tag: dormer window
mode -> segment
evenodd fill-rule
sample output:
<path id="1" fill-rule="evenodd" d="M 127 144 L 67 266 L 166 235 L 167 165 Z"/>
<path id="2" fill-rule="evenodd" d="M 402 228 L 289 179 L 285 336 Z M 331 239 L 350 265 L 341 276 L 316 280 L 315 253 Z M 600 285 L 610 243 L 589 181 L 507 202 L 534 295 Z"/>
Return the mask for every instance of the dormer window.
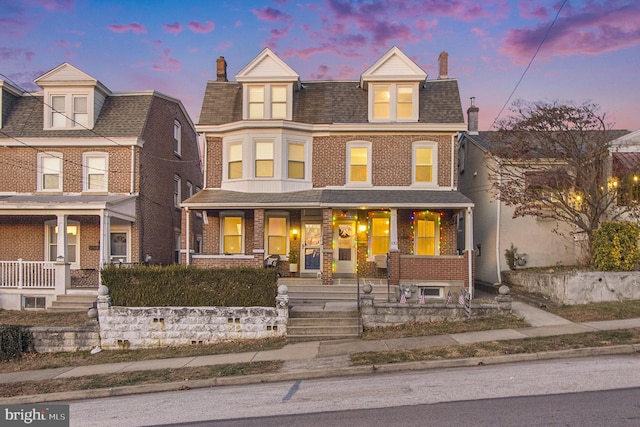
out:
<path id="1" fill-rule="evenodd" d="M 88 94 L 52 94 L 49 98 L 49 102 L 45 107 L 48 111 L 45 127 L 50 128 L 83 129 L 89 128 L 89 112 L 88 107 L 89 103 Z"/>
<path id="2" fill-rule="evenodd" d="M 272 119 L 290 119 L 291 115 L 290 85 L 274 84 L 265 84 L 263 85 L 246 85 L 247 93 L 245 106 L 246 118 L 251 120 Z"/>
<path id="3" fill-rule="evenodd" d="M 418 120 L 418 84 L 398 84 L 392 83 L 376 84 L 370 83 L 369 87 L 370 111 L 369 117 L 371 122 L 394 122 L 399 121 L 414 122 Z"/>

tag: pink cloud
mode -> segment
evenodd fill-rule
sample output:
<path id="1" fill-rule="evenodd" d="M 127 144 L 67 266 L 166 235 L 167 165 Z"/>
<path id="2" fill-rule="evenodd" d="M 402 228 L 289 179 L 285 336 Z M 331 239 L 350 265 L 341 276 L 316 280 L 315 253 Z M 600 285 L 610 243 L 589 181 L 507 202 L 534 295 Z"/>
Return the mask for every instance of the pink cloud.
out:
<path id="1" fill-rule="evenodd" d="M 19 61 L 17 62 L 23 61 L 30 62 L 35 56 L 35 52 L 19 48 L 4 48 L 0 47 L 0 59 L 7 62 L 12 61 Z"/>
<path id="2" fill-rule="evenodd" d="M 287 22 L 291 20 L 291 16 L 279 10 L 267 6 L 263 9 L 252 9 L 251 11 L 259 20 L 271 22 Z"/>
<path id="3" fill-rule="evenodd" d="M 311 74 L 311 78 L 314 80 L 328 80 L 330 79 L 329 72 L 329 67 L 326 65 L 320 65 L 317 70 L 316 72 Z"/>
<path id="4" fill-rule="evenodd" d="M 548 36 L 541 50 L 541 55 L 551 56 L 594 55 L 626 48 L 640 44 L 640 4 L 633 2 L 626 2 L 613 0 L 602 4 L 592 2 L 587 4 L 581 9 L 563 9 L 558 20 Z M 502 42 L 501 52 L 511 56 L 518 62 L 528 61 L 547 31 L 548 22 L 534 27 L 509 30 Z"/>
<path id="5" fill-rule="evenodd" d="M 160 72 L 164 72 L 172 74 L 180 70 L 181 66 L 180 61 L 170 56 L 171 52 L 169 48 L 163 50 L 161 57 L 157 58 L 156 63 L 152 65 L 152 70 Z"/>
<path id="6" fill-rule="evenodd" d="M 272 40 L 278 40 L 283 38 L 287 36 L 289 33 L 291 27 L 289 26 L 288 26 L 281 29 L 271 29 L 269 32 Z"/>
<path id="7" fill-rule="evenodd" d="M 170 24 L 163 24 L 162 26 L 167 33 L 172 34 L 178 34 L 183 31 L 181 30 L 183 29 L 181 24 L 177 22 L 176 23 Z"/>
<path id="8" fill-rule="evenodd" d="M 486 34 L 484 30 L 480 28 L 476 27 L 472 27 L 470 31 L 479 37 L 483 37 L 487 35 Z"/>
<path id="9" fill-rule="evenodd" d="M 59 47 L 62 47 L 67 48 L 71 46 L 71 42 L 68 40 L 58 40 L 54 43 Z"/>
<path id="10" fill-rule="evenodd" d="M 37 3 L 41 6 L 46 10 L 51 11 L 64 11 L 73 10 L 75 7 L 75 0 L 37 0 Z"/>
<path id="11" fill-rule="evenodd" d="M 428 30 L 437 26 L 439 22 L 436 18 L 430 21 L 426 21 L 422 18 L 418 18 L 415 22 L 415 26 L 418 31 L 422 31 L 423 32 Z"/>
<path id="12" fill-rule="evenodd" d="M 543 6 L 536 4 L 531 0 L 520 2 L 519 7 L 520 15 L 525 18 L 532 18 L 547 19 L 549 16 L 547 9 Z"/>
<path id="13" fill-rule="evenodd" d="M 242 21 L 239 20 L 235 22 L 234 27 L 237 28 L 242 26 L 243 25 Z"/>
<path id="14" fill-rule="evenodd" d="M 142 24 L 136 23 L 129 24 L 112 24 L 107 27 L 110 31 L 117 33 L 124 33 L 130 31 L 137 34 L 148 33 L 146 29 Z"/>
<path id="15" fill-rule="evenodd" d="M 208 33 L 214 30 L 215 29 L 215 25 L 214 23 L 210 21 L 206 21 L 206 23 L 202 24 L 196 21 L 192 21 L 187 24 L 187 27 L 192 31 L 198 33 Z"/>

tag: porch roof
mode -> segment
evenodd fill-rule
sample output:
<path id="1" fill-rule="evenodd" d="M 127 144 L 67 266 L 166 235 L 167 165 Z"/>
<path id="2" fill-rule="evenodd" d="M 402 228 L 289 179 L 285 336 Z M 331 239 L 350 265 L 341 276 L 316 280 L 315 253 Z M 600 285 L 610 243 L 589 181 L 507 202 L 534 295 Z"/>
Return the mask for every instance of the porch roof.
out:
<path id="1" fill-rule="evenodd" d="M 240 208 L 248 209 L 255 208 L 310 208 L 314 207 L 339 208 L 406 208 L 441 209 L 459 209 L 473 206 L 473 202 L 461 193 L 456 191 L 381 189 L 314 189 L 294 192 L 278 193 L 249 193 L 215 189 L 204 189 L 182 203 L 183 207 L 194 209 Z"/>
<path id="2" fill-rule="evenodd" d="M 0 195 L 0 215 L 23 215 L 27 214 L 38 215 L 62 213 L 67 214 L 85 214 L 96 215 L 105 210 L 113 216 L 129 221 L 135 221 L 135 201 L 138 196 L 132 195 L 64 195 L 56 194 L 48 195 L 17 194 L 13 195 Z"/>

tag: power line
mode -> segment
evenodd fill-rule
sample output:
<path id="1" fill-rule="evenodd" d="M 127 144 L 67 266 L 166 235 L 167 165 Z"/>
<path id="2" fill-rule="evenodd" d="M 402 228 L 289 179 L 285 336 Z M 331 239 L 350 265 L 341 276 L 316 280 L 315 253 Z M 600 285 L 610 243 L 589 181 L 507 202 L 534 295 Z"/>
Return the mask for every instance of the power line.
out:
<path id="1" fill-rule="evenodd" d="M 496 122 L 508 104 L 518 88 L 532 64 L 540 50 L 542 46 L 546 40 L 552 28 L 556 22 L 558 18 L 560 13 L 567 1 L 568 0 L 563 0 L 553 20 L 547 29 L 544 36 L 540 42 L 523 73 L 517 83 L 499 112 L 495 118 L 490 128 L 493 128 Z"/>

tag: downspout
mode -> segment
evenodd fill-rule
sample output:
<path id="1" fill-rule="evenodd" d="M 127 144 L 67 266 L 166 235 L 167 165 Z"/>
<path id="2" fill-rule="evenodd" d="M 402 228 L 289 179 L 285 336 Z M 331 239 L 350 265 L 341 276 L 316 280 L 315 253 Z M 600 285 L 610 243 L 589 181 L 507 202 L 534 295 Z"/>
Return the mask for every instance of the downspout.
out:
<path id="1" fill-rule="evenodd" d="M 131 145 L 131 166 L 130 171 L 131 169 L 130 176 L 130 194 L 134 194 L 135 192 L 135 145 Z"/>
<path id="2" fill-rule="evenodd" d="M 202 162 L 203 168 L 202 166 L 203 180 L 203 188 L 207 188 L 207 171 L 208 161 L 207 163 L 208 158 L 207 156 L 208 148 L 207 139 L 205 134 L 200 134 L 199 137 L 200 138 L 202 142 L 201 147 L 202 145 L 202 155 L 201 153 Z"/>
<path id="3" fill-rule="evenodd" d="M 498 194 L 496 206 L 496 231 L 495 236 L 496 240 L 495 244 L 496 256 L 496 263 L 497 275 L 498 283 L 502 283 L 501 277 L 500 260 L 500 231 L 501 205 L 502 203 L 499 196 L 499 192 Z M 502 180 L 502 176 L 501 171 L 498 175 L 499 185 L 499 189 L 501 186 Z"/>
<path id="4" fill-rule="evenodd" d="M 186 237 L 185 235 L 186 241 L 185 245 L 186 251 L 186 265 L 190 265 L 190 214 L 188 206 L 187 208 L 184 208 L 184 210 L 186 218 Z"/>
<path id="5" fill-rule="evenodd" d="M 466 229 L 468 230 L 467 237 L 467 242 L 468 266 L 469 289 L 468 291 L 471 300 L 474 296 L 473 289 L 474 280 L 473 273 L 473 257 L 472 259 L 474 253 L 473 248 L 473 225 L 472 208 L 468 206 L 466 213 L 467 225 Z"/>
<path id="6" fill-rule="evenodd" d="M 454 183 L 455 181 L 455 172 L 458 168 L 454 165 L 455 155 L 455 147 L 456 149 L 455 135 L 452 135 L 451 138 L 451 189 L 453 190 L 455 187 Z"/>

